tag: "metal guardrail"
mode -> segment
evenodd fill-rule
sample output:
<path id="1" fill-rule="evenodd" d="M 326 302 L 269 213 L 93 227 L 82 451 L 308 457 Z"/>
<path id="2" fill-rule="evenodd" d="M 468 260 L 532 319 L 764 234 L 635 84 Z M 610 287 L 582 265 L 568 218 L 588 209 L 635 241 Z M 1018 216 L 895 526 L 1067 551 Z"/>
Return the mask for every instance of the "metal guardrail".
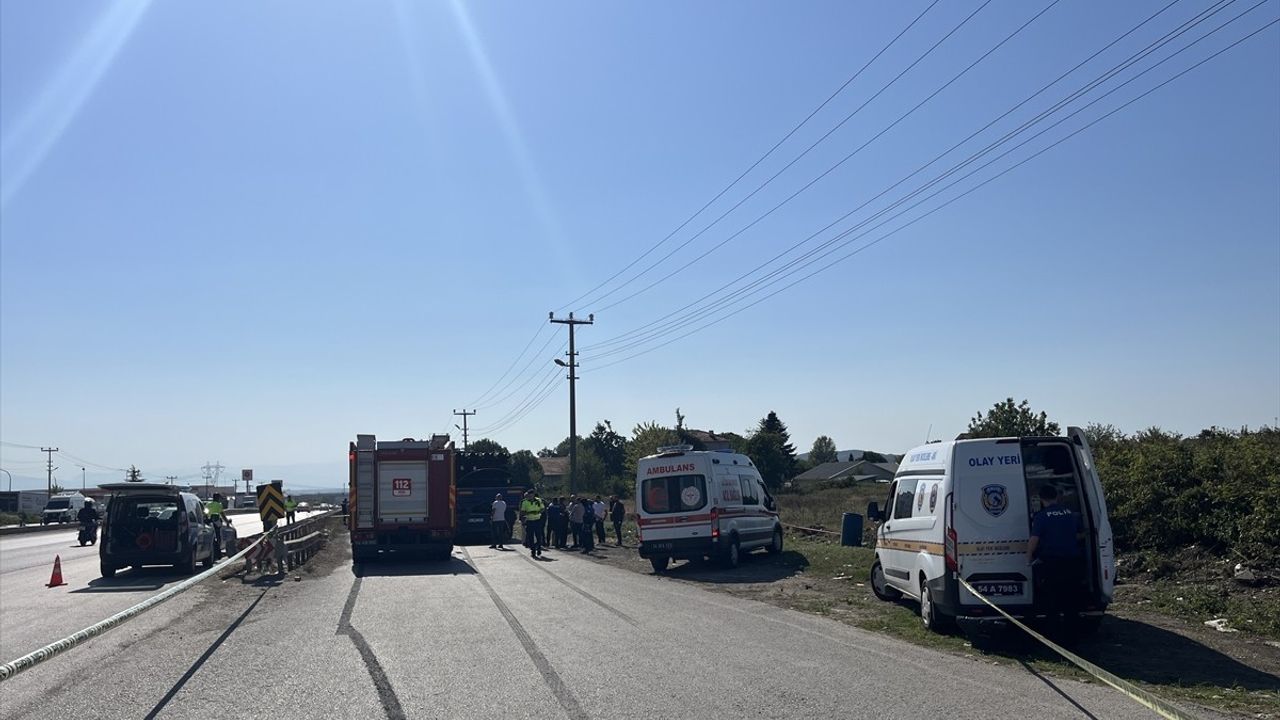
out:
<path id="1" fill-rule="evenodd" d="M 303 531 L 339 512 L 334 510 L 311 516 L 290 526 L 279 526 L 270 533 L 265 532 L 247 536 L 252 542 L 239 552 L 220 563 L 148 599 L 69 636 L 56 641 L 12 661 L 0 665 L 0 683 L 49 659 L 123 624 L 212 576 L 226 571 L 231 564 L 243 558 L 258 547 L 266 538 L 274 534 L 284 539 L 289 552 L 289 568 L 297 567 L 310 558 L 323 543 L 324 534 L 315 529 L 299 538 Z"/>
<path id="2" fill-rule="evenodd" d="M 0 665 L 0 682 L 9 679 L 13 676 L 123 624 L 208 578 L 225 570 L 228 564 L 240 559 L 258 546 L 267 535 L 263 534 L 253 543 L 223 563 L 206 570 L 148 599 L 95 624 L 7 663 Z"/>

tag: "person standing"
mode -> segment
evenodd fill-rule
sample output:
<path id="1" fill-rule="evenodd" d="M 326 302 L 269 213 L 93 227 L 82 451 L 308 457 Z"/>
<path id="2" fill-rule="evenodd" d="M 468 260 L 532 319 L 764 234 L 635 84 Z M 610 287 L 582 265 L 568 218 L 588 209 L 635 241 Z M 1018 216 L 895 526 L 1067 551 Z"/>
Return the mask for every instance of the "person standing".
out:
<path id="1" fill-rule="evenodd" d="M 219 560 L 223 553 L 222 526 L 225 520 L 225 509 L 222 501 L 224 497 L 219 493 L 214 493 L 211 499 L 205 505 L 206 514 L 209 519 L 214 531 L 213 552 L 213 560 Z"/>
<path id="2" fill-rule="evenodd" d="M 341 502 L 341 512 L 344 517 L 349 514 L 349 498 L 344 497 Z"/>
<path id="3" fill-rule="evenodd" d="M 531 551 L 531 556 L 535 558 L 542 557 L 542 532 L 544 508 L 544 502 L 530 489 L 526 493 L 520 505 L 520 513 L 525 523 L 527 541 Z"/>
<path id="4" fill-rule="evenodd" d="M 285 505 L 286 515 L 286 524 L 293 524 L 296 520 L 296 510 L 298 503 L 294 500 L 290 494 L 286 499 Z"/>
<path id="5" fill-rule="evenodd" d="M 492 543 L 489 547 L 493 549 L 505 549 L 504 545 L 507 535 L 507 523 L 506 518 L 507 504 L 499 492 L 491 504 L 491 537 Z"/>
<path id="6" fill-rule="evenodd" d="M 605 521 L 606 523 L 607 508 L 605 504 L 598 495 L 592 505 L 595 520 L 594 527 L 595 533 L 599 543 L 603 545 L 606 540 Z"/>
<path id="7" fill-rule="evenodd" d="M 610 518 L 614 529 L 618 547 L 623 547 L 622 534 L 622 525 L 625 519 L 625 507 L 621 500 L 616 496 L 612 496 L 610 500 Z"/>
<path id="8" fill-rule="evenodd" d="M 582 544 L 581 540 L 583 523 L 585 509 L 584 505 L 586 498 L 579 500 L 575 494 L 570 497 L 569 514 L 569 521 L 573 545 L 568 549 L 573 550 L 579 549 Z"/>
<path id="9" fill-rule="evenodd" d="M 589 498 L 583 497 L 580 502 L 580 507 L 582 508 L 581 537 L 580 541 L 582 553 L 587 554 L 591 553 L 594 549 L 594 544 L 593 531 L 596 519 L 594 513 L 594 508 L 593 504 Z"/>
<path id="10" fill-rule="evenodd" d="M 1058 491 L 1053 485 L 1043 485 L 1039 492 L 1042 508 L 1033 515 L 1030 537 L 1027 549 L 1028 559 L 1033 567 L 1033 575 L 1039 581 L 1035 583 L 1036 597 L 1042 606 L 1052 610 L 1067 608 L 1075 600 L 1082 571 L 1081 539 L 1084 531 L 1081 516 L 1058 504 Z"/>
<path id="11" fill-rule="evenodd" d="M 546 546 L 551 547 L 558 547 L 558 540 L 560 519 L 563 513 L 563 509 L 560 504 L 560 498 L 554 498 L 547 504 L 545 516 L 547 536 Z"/>

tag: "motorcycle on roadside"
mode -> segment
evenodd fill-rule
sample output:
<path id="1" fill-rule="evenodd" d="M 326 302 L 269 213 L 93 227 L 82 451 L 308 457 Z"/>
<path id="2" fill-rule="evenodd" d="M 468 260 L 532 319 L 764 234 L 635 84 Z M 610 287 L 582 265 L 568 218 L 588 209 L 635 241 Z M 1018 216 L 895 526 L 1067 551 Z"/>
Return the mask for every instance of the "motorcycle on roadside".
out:
<path id="1" fill-rule="evenodd" d="M 92 545 L 96 545 L 98 534 L 98 520 L 95 519 L 91 520 L 85 520 L 81 522 L 78 537 L 79 546 Z"/>

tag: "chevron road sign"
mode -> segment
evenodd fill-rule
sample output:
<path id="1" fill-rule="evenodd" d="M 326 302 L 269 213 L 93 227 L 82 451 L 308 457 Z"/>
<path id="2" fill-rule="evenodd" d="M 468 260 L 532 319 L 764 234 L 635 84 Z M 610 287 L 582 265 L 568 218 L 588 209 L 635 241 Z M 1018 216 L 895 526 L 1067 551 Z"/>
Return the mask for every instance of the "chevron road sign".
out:
<path id="1" fill-rule="evenodd" d="M 274 481 L 269 484 L 258 485 L 256 489 L 257 495 L 257 500 L 260 516 L 265 525 L 273 525 L 277 521 L 285 517 L 285 507 L 283 490 L 281 481 Z"/>

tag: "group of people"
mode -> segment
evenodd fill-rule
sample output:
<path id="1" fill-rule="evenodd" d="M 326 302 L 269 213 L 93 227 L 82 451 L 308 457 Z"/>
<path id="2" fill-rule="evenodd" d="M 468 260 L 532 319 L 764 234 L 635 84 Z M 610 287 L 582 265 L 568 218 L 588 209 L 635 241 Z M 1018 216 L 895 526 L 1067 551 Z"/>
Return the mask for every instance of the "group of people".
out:
<path id="1" fill-rule="evenodd" d="M 626 515 L 625 506 L 617 496 L 611 496 L 607 504 L 599 495 L 593 500 L 586 496 L 555 497 L 548 504 L 531 489 L 525 493 L 519 505 L 517 516 L 523 527 L 523 541 L 533 557 L 541 557 L 544 547 L 589 553 L 594 550 L 597 539 L 602 546 L 606 541 L 606 522 L 612 522 L 618 548 L 623 546 L 622 527 Z M 498 493 L 491 506 L 492 548 L 505 549 L 505 542 L 510 533 L 507 523 L 508 507 L 502 495 Z"/>

